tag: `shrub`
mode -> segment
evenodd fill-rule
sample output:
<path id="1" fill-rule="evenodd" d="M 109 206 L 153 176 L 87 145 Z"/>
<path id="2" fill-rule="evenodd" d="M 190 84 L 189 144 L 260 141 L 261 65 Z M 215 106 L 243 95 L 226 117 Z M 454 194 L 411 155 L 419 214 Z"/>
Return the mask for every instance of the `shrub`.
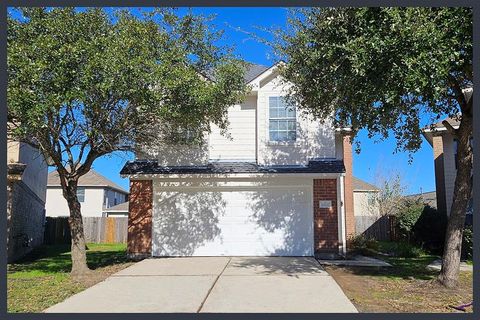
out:
<path id="1" fill-rule="evenodd" d="M 377 240 L 373 238 L 369 238 L 362 234 L 355 236 L 351 239 L 351 244 L 353 251 L 363 255 L 371 255 L 378 251 L 379 247 L 379 244 Z"/>
<path id="2" fill-rule="evenodd" d="M 402 241 L 403 242 L 398 242 L 394 250 L 394 254 L 399 257 L 410 258 L 417 258 L 424 254 L 424 253 L 423 249 L 415 245 Z"/>
<path id="3" fill-rule="evenodd" d="M 462 258 L 467 259 L 471 260 L 473 256 L 473 226 L 466 226 L 463 232 L 462 247 Z"/>
<path id="4" fill-rule="evenodd" d="M 448 220 L 448 218 L 445 212 L 441 212 L 427 205 L 423 209 L 422 213 L 413 228 L 414 239 L 417 244 L 421 244 L 423 248 L 424 248 L 435 254 L 442 254 Z"/>
<path id="5" fill-rule="evenodd" d="M 405 200 L 403 205 L 397 216 L 396 222 L 399 233 L 400 238 L 405 241 L 410 242 L 413 237 L 413 229 L 418 220 L 421 215 L 424 208 L 424 205 L 418 201 L 414 200 Z"/>

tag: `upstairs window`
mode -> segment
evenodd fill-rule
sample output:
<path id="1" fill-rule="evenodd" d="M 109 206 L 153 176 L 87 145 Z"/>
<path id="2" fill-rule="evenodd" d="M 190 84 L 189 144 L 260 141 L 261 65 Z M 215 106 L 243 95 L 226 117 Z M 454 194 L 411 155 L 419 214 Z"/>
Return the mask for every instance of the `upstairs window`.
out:
<path id="1" fill-rule="evenodd" d="M 78 187 L 77 189 L 77 193 L 76 193 L 78 201 L 81 203 L 83 203 L 85 199 L 85 188 L 83 187 Z"/>
<path id="2" fill-rule="evenodd" d="M 296 141 L 296 111 L 295 106 L 288 105 L 284 97 L 269 97 L 269 141 L 276 141 L 280 142 L 285 141 Z"/>

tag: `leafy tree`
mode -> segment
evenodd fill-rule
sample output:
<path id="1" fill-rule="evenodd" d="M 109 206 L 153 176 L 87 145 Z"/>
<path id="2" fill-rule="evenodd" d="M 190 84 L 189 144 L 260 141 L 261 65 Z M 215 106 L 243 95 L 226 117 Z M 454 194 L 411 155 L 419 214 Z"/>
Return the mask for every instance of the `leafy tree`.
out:
<path id="1" fill-rule="evenodd" d="M 350 126 L 354 137 L 360 129 L 367 129 L 370 138 L 377 135 L 382 139 L 392 135 L 397 139 L 397 150 L 415 151 L 420 147 L 422 127 L 419 118 L 428 119 L 430 125 L 447 115 L 461 121 L 458 130 L 444 122 L 447 129 L 458 141 L 458 169 L 455 184 L 454 198 L 446 235 L 442 269 L 438 279 L 445 285 L 451 287 L 457 283 L 460 258 L 462 233 L 468 201 L 471 195 L 472 185 L 471 179 L 472 155 L 469 139 L 472 135 L 472 110 L 473 99 L 463 89 L 473 88 L 472 55 L 472 8 L 321 8 L 305 9 L 295 12 L 289 20 L 290 29 L 278 31 L 279 37 L 275 45 L 279 54 L 287 63 L 282 71 L 285 78 L 293 83 L 289 97 L 320 120 L 334 116 L 336 126 Z"/>
<path id="2" fill-rule="evenodd" d="M 72 242 L 72 275 L 77 276 L 88 274 L 81 210 L 76 194 L 78 179 L 89 171 L 96 159 L 115 151 L 132 150 L 149 142 L 155 135 L 153 128 L 177 130 L 188 128 L 197 132 L 209 132 L 211 122 L 224 129 L 228 126 L 226 115 L 228 106 L 242 100 L 246 90 L 243 80 L 244 64 L 233 56 L 228 48 L 215 45 L 222 34 L 210 28 L 208 18 L 188 13 L 180 17 L 173 9 L 162 9 L 144 13 L 139 18 L 124 10 L 115 11 L 111 16 L 102 9 L 78 10 L 74 8 L 20 8 L 9 12 L 7 41 L 8 47 L 8 89 L 7 93 L 9 133 L 10 137 L 27 143 L 39 149 L 58 171 L 64 196 L 69 205 Z"/>

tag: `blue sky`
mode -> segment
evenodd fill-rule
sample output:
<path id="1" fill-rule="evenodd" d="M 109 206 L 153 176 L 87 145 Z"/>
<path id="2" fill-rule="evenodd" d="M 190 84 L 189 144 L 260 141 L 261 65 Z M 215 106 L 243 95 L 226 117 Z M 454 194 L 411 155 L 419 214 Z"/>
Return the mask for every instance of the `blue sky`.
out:
<path id="1" fill-rule="evenodd" d="M 433 159 L 433 151 L 429 144 L 424 140 L 420 150 L 413 155 L 413 161 L 409 165 L 407 153 L 393 153 L 395 149 L 395 140 L 391 138 L 385 141 L 377 143 L 373 140 L 368 139 L 366 132 L 360 132 L 359 137 L 362 150 L 360 154 L 354 154 L 354 175 L 359 178 L 368 182 L 375 183 L 375 176 L 379 171 L 387 173 L 398 172 L 403 177 L 406 187 L 406 194 L 430 191 L 435 190 Z M 284 8 L 194 8 L 193 12 L 205 14 L 217 14 L 214 23 L 216 28 L 225 30 L 223 43 L 236 46 L 235 52 L 244 60 L 260 64 L 271 65 L 274 59 L 271 49 L 266 45 L 256 40 L 247 33 L 251 32 L 268 39 L 271 35 L 267 32 L 263 31 L 262 28 L 285 27 L 288 10 Z M 123 179 L 119 176 L 119 172 L 127 160 L 133 159 L 133 154 L 117 153 L 97 160 L 94 164 L 94 169 L 128 190 L 128 179 Z M 131 9 L 136 13 L 136 9 Z"/>

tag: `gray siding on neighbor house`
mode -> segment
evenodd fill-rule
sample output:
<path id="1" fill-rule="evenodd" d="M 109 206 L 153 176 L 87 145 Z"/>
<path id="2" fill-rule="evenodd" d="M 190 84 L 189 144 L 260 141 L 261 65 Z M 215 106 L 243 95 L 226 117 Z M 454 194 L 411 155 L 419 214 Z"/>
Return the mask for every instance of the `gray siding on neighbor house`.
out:
<path id="1" fill-rule="evenodd" d="M 9 239 L 8 262 L 14 261 L 22 257 L 29 252 L 35 247 L 43 243 L 45 217 L 45 204 L 24 182 L 20 181 L 14 184 L 12 193 L 12 213 L 9 234 Z"/>

